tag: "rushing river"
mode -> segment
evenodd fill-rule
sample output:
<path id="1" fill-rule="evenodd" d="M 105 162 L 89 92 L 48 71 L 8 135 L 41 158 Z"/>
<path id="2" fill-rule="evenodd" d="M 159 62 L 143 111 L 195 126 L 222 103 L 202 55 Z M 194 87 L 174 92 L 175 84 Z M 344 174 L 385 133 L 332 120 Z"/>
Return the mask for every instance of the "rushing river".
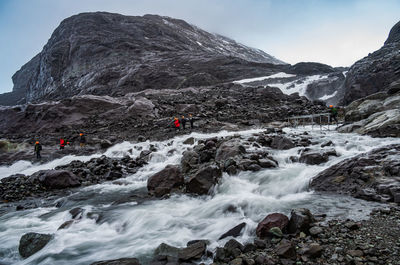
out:
<path id="1" fill-rule="evenodd" d="M 6 213 L 0 217 L 0 264 L 83 264 L 87 265 L 95 261 L 128 257 L 138 257 L 143 263 L 150 259 L 155 248 L 163 242 L 178 247 L 185 246 L 188 241 L 196 239 L 207 239 L 211 242 L 209 250 L 224 244 L 228 239 L 218 241 L 219 236 L 241 222 L 247 222 L 244 234 L 236 239 L 243 243 L 254 240 L 256 224 L 270 212 L 280 212 L 289 214 L 291 209 L 301 207 L 309 208 L 313 213 L 323 213 L 330 217 L 347 217 L 355 219 L 365 218 L 375 204 L 342 196 L 319 195 L 306 190 L 310 179 L 323 170 L 342 160 L 387 144 L 399 143 L 400 139 L 382 139 L 352 134 L 344 134 L 302 128 L 298 129 L 285 129 L 289 133 L 300 134 L 306 129 L 315 140 L 311 148 L 319 149 L 321 143 L 331 140 L 340 156 L 331 158 L 327 163 L 316 166 L 290 162 L 289 156 L 298 156 L 299 147 L 284 151 L 268 150 L 279 163 L 279 169 L 267 169 L 257 172 L 242 172 L 235 176 L 225 175 L 210 196 L 199 196 L 175 195 L 163 200 L 135 200 L 135 194 L 141 194 L 145 192 L 148 177 L 164 168 L 168 164 L 179 164 L 183 151 L 191 147 L 182 143 L 189 137 L 193 137 L 197 140 L 218 136 L 240 134 L 244 139 L 262 130 L 251 130 L 239 132 L 222 132 L 215 134 L 202 134 L 194 133 L 162 142 L 122 143 L 110 148 L 104 154 L 111 157 L 138 156 L 141 151 L 149 148 L 151 143 L 159 150 L 153 154 L 149 164 L 142 168 L 136 173 L 120 180 L 82 188 L 65 199 L 59 199 L 66 201 L 61 208 L 42 208 Z M 9 167 L 0 167 L 0 178 L 17 173 L 30 174 L 42 169 L 50 169 L 74 160 L 86 161 L 101 154 L 84 157 L 69 156 L 41 165 L 34 165 L 26 161 L 20 161 Z M 19 239 L 27 232 L 54 234 L 54 238 L 40 251 L 24 260 L 18 254 Z M 57 230 L 60 225 L 71 218 L 69 210 L 75 207 L 80 207 L 86 210 L 83 218 L 67 229 Z M 87 216 L 89 212 L 101 214 L 102 220 L 98 223 Z"/>

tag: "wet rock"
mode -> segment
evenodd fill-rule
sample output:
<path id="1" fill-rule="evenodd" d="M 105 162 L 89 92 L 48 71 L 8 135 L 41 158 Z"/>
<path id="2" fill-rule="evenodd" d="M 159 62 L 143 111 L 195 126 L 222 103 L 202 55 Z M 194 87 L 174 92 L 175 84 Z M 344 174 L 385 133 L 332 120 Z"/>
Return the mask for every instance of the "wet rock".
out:
<path id="1" fill-rule="evenodd" d="M 74 222 L 74 220 L 69 220 L 65 222 L 61 225 L 60 226 L 57 230 L 60 230 L 69 228 Z"/>
<path id="2" fill-rule="evenodd" d="M 309 209 L 303 208 L 299 208 L 291 211 L 291 216 L 288 225 L 288 232 L 293 234 L 295 233 L 304 232 L 308 233 L 310 226 L 315 220 Z"/>
<path id="3" fill-rule="evenodd" d="M 175 188 L 177 188 L 184 184 L 184 179 L 179 168 L 179 167 L 171 165 L 167 165 L 164 169 L 150 177 L 147 182 L 147 186 L 149 193 L 153 194 L 158 197 L 160 197 L 171 192 Z"/>
<path id="4" fill-rule="evenodd" d="M 199 160 L 199 154 L 193 151 L 185 151 L 183 154 L 181 161 L 182 172 L 186 173 L 188 172 L 192 169 L 196 168 L 200 161 Z"/>
<path id="5" fill-rule="evenodd" d="M 294 247 L 292 243 L 287 241 L 283 241 L 285 242 L 281 242 L 275 249 L 276 254 L 281 257 L 289 259 L 295 259 L 296 257 L 296 252 Z"/>
<path id="6" fill-rule="evenodd" d="M 180 249 L 169 245 L 164 243 L 162 243 L 155 249 L 154 254 L 155 256 L 160 255 L 162 255 L 174 257 L 178 258 L 179 253 Z"/>
<path id="7" fill-rule="evenodd" d="M 329 156 L 323 153 L 317 152 L 303 152 L 299 159 L 300 164 L 301 163 L 305 163 L 309 165 L 316 165 L 327 162 L 329 160 Z"/>
<path id="8" fill-rule="evenodd" d="M 274 136 L 270 145 L 271 148 L 279 150 L 285 150 L 290 149 L 295 147 L 295 144 L 289 139 L 283 136 Z"/>
<path id="9" fill-rule="evenodd" d="M 231 140 L 225 142 L 221 144 L 217 150 L 215 158 L 216 161 L 224 161 L 228 159 L 228 158 L 232 158 L 239 155 L 243 154 L 247 151 L 246 150 L 243 145 L 241 145 L 239 141 L 235 140 Z"/>
<path id="10" fill-rule="evenodd" d="M 400 182 L 396 177 L 400 171 L 400 166 L 395 157 L 400 154 L 400 145 L 390 145 L 345 160 L 319 173 L 310 183 L 310 187 L 318 191 L 329 192 L 334 192 L 342 194 L 346 194 L 366 200 L 385 202 L 394 201 L 394 196 L 396 187 L 400 187 Z"/>
<path id="11" fill-rule="evenodd" d="M 106 139 L 102 139 L 100 142 L 100 146 L 102 149 L 106 149 L 112 146 L 113 145 L 112 142 Z"/>
<path id="12" fill-rule="evenodd" d="M 186 186 L 186 191 L 190 193 L 194 193 L 200 195 L 207 194 L 213 186 L 217 183 L 219 179 L 222 175 L 222 171 L 218 166 L 214 165 L 209 165 L 202 168 L 200 168 L 198 172 L 187 181 Z"/>
<path id="13" fill-rule="evenodd" d="M 334 145 L 332 141 L 330 140 L 328 141 L 327 141 L 321 144 L 322 149 L 323 148 L 329 146 L 333 146 Z"/>
<path id="14" fill-rule="evenodd" d="M 194 260 L 199 259 L 205 254 L 206 250 L 206 244 L 204 241 L 201 241 L 194 243 L 185 248 L 181 249 L 178 254 L 178 256 L 179 260 L 186 261 Z"/>
<path id="15" fill-rule="evenodd" d="M 62 189 L 67 188 L 76 187 L 80 185 L 80 180 L 76 175 L 69 171 L 63 170 L 42 170 L 37 172 L 31 176 L 31 179 L 38 179 L 41 184 L 46 187 L 50 189 Z"/>
<path id="16" fill-rule="evenodd" d="M 108 180 L 113 180 L 117 179 L 122 178 L 123 174 L 122 176 L 122 173 L 115 171 L 108 171 L 105 175 L 105 179 Z"/>
<path id="17" fill-rule="evenodd" d="M 75 208 L 74 208 L 69 211 L 69 212 L 71 215 L 72 219 L 81 219 L 83 214 L 85 210 L 86 209 L 83 209 L 79 207 Z"/>
<path id="18" fill-rule="evenodd" d="M 289 222 L 289 221 L 288 217 L 280 213 L 274 213 L 266 216 L 258 225 L 256 231 L 256 233 L 259 238 L 263 238 L 267 236 L 269 231 L 272 227 L 277 227 L 283 230 L 285 229 Z"/>
<path id="19" fill-rule="evenodd" d="M 92 263 L 91 265 L 140 265 L 140 261 L 135 258 L 123 258 L 119 259 L 113 260 L 100 261 Z"/>
<path id="20" fill-rule="evenodd" d="M 194 144 L 195 140 L 193 137 L 190 137 L 186 139 L 183 143 L 183 144 L 192 145 Z"/>
<path id="21" fill-rule="evenodd" d="M 146 137 L 142 135 L 140 135 L 137 137 L 137 141 L 140 142 L 145 142 L 146 141 Z"/>
<path id="22" fill-rule="evenodd" d="M 235 237 L 239 236 L 246 225 L 246 223 L 244 222 L 234 227 L 219 237 L 221 238 L 217 239 L 220 240 L 222 239 L 230 236 Z"/>
<path id="23" fill-rule="evenodd" d="M 27 233 L 22 236 L 19 243 L 19 251 L 20 255 L 24 258 L 26 258 L 34 254 L 39 251 L 44 247 L 46 246 L 48 242 L 52 239 L 52 235 L 47 234 L 31 233 Z"/>
<path id="24" fill-rule="evenodd" d="M 260 159 L 258 160 L 258 164 L 263 168 L 274 168 L 278 167 L 277 163 L 276 162 L 266 158 L 262 159 Z"/>

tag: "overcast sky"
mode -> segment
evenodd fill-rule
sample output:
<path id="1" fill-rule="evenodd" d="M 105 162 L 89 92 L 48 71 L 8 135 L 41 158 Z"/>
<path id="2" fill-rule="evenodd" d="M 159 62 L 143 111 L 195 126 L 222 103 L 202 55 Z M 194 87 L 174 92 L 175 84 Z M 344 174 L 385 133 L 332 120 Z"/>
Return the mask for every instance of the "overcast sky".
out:
<path id="1" fill-rule="evenodd" d="M 0 0 L 0 93 L 12 91 L 11 76 L 42 49 L 53 31 L 64 18 L 78 13 L 90 11 L 104 11 L 132 15 L 157 14 L 183 19 L 208 31 L 227 36 L 249 46 L 259 48 L 281 60 L 292 64 L 303 61 L 316 61 L 335 66 L 349 66 L 359 59 L 382 46 L 392 26 L 400 20 L 400 0 Z"/>

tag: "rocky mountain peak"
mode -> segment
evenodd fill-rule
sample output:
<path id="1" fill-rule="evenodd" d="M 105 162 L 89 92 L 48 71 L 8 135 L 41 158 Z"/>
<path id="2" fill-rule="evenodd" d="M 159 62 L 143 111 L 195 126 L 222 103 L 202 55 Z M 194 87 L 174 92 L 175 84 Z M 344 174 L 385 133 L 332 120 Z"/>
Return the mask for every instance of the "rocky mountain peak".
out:
<path id="1" fill-rule="evenodd" d="M 211 85 L 243 77 L 272 74 L 285 63 L 260 50 L 248 47 L 225 37 L 207 32 L 182 20 L 155 15 L 131 16 L 102 12 L 83 13 L 69 17 L 61 22 L 41 52 L 14 74 L 13 79 L 14 85 L 13 92 L 0 96 L 0 104 L 12 105 L 16 103 L 33 102 L 66 98 L 76 95 L 87 94 L 118 96 L 147 89 L 173 89 L 191 86 Z"/>
<path id="2" fill-rule="evenodd" d="M 398 23 L 394 25 L 390 31 L 389 35 L 386 41 L 385 40 L 385 45 L 391 43 L 400 42 L 400 20 Z"/>

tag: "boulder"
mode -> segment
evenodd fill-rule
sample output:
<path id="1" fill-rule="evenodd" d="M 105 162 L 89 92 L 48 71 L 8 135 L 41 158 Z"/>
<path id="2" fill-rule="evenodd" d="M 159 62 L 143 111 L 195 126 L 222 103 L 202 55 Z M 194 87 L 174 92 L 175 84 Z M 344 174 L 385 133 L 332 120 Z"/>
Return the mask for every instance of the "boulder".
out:
<path id="1" fill-rule="evenodd" d="M 199 163 L 199 156 L 196 152 L 192 151 L 185 151 L 183 154 L 181 161 L 182 172 L 185 173 L 189 172 L 192 169 L 196 167 Z"/>
<path id="2" fill-rule="evenodd" d="M 308 233 L 309 231 L 310 226 L 315 220 L 312 214 L 309 209 L 303 208 L 299 208 L 291 211 L 291 216 L 288 225 L 288 232 L 293 234 L 297 233 L 302 232 Z"/>
<path id="3" fill-rule="evenodd" d="M 19 243 L 19 251 L 20 255 L 24 258 L 26 258 L 34 254 L 39 251 L 44 247 L 46 246 L 48 242 L 52 239 L 52 235 L 48 234 L 31 233 L 27 233 L 22 236 Z"/>
<path id="4" fill-rule="evenodd" d="M 276 162 L 271 160 L 267 158 L 263 158 L 258 160 L 258 164 L 263 168 L 274 168 L 278 167 L 277 163 Z"/>
<path id="5" fill-rule="evenodd" d="M 76 187 L 80 185 L 80 180 L 76 175 L 69 171 L 65 170 L 42 170 L 38 172 L 37 172 L 31 176 L 31 179 L 35 179 L 39 180 L 40 183 L 47 188 L 52 189 L 62 189 L 67 188 Z"/>
<path id="6" fill-rule="evenodd" d="M 319 152 L 315 151 L 316 152 L 306 152 L 302 153 L 299 159 L 300 164 L 301 163 L 305 163 L 309 165 L 316 165 L 327 162 L 329 160 L 329 156 L 324 153 Z"/>
<path id="7" fill-rule="evenodd" d="M 296 252 L 294 247 L 292 243 L 287 241 L 282 241 L 275 249 L 275 251 L 278 256 L 289 259 L 295 259 L 296 257 Z"/>
<path id="8" fill-rule="evenodd" d="M 285 229 L 289 222 L 289 220 L 287 216 L 283 214 L 279 213 L 274 213 L 266 216 L 258 225 L 256 231 L 257 237 L 262 238 L 267 237 L 269 232 L 271 228 L 276 227 L 280 228 L 281 230 Z"/>
<path id="9" fill-rule="evenodd" d="M 222 175 L 222 171 L 218 166 L 214 165 L 209 165 L 202 168 L 201 168 L 187 181 L 186 186 L 186 191 L 190 193 L 194 193 L 200 195 L 207 194 L 213 186 L 217 183 L 219 179 Z"/>
<path id="10" fill-rule="evenodd" d="M 83 214 L 85 210 L 86 209 L 79 208 L 81 207 L 77 207 L 72 209 L 68 212 L 71 214 L 72 219 L 81 219 Z"/>
<path id="11" fill-rule="evenodd" d="M 220 236 L 221 237 L 217 240 L 220 240 L 230 236 L 235 237 L 239 236 L 243 229 L 246 225 L 246 223 L 244 222 L 240 224 L 227 231 L 227 232 Z"/>
<path id="12" fill-rule="evenodd" d="M 315 237 L 316 236 L 317 236 L 323 232 L 323 229 L 321 227 L 315 226 L 311 228 L 310 227 L 309 232 L 310 234 Z"/>
<path id="13" fill-rule="evenodd" d="M 194 260 L 199 259 L 206 253 L 206 243 L 203 241 L 198 241 L 198 242 L 191 244 L 187 247 L 182 249 L 179 251 L 178 256 L 179 260 L 186 261 Z"/>
<path id="14" fill-rule="evenodd" d="M 292 140 L 289 139 L 283 136 L 274 136 L 272 139 L 270 146 L 271 148 L 279 150 L 285 150 L 290 149 L 295 147 L 295 145 Z"/>
<path id="15" fill-rule="evenodd" d="M 232 158 L 239 155 L 244 154 L 246 151 L 245 146 L 241 145 L 239 141 L 235 140 L 231 140 L 222 143 L 217 150 L 215 158 L 216 161 L 224 161 L 228 159 L 228 158 Z"/>
<path id="16" fill-rule="evenodd" d="M 144 97 L 140 97 L 135 100 L 135 101 L 128 109 L 128 113 L 136 116 L 149 117 L 153 117 L 156 115 L 155 114 L 154 110 L 155 106 L 152 101 Z"/>
<path id="17" fill-rule="evenodd" d="M 350 195 L 357 198 L 367 200 L 383 202 L 394 201 L 394 196 L 400 189 L 400 182 L 397 177 L 400 171 L 400 166 L 397 158 L 400 153 L 400 145 L 396 144 L 376 149 L 345 160 L 334 165 L 318 174 L 310 183 L 311 188 L 321 192 L 331 192 Z"/>
<path id="18" fill-rule="evenodd" d="M 155 256 L 160 255 L 174 257 L 178 258 L 179 253 L 180 249 L 169 245 L 164 243 L 162 243 L 155 249 L 154 254 Z"/>
<path id="19" fill-rule="evenodd" d="M 112 142 L 106 139 L 102 139 L 100 142 L 100 146 L 102 149 L 106 149 L 112 146 L 113 145 Z"/>
<path id="20" fill-rule="evenodd" d="M 316 258 L 321 257 L 323 250 L 323 248 L 317 243 L 311 243 L 307 249 L 306 248 L 305 254 L 311 258 Z"/>
<path id="21" fill-rule="evenodd" d="M 140 261 L 135 258 L 122 258 L 120 259 L 111 260 L 101 261 L 95 262 L 90 265 L 140 265 Z"/>
<path id="22" fill-rule="evenodd" d="M 147 187 L 150 194 L 154 194 L 155 196 L 160 197 L 171 192 L 174 188 L 178 188 L 184 184 L 184 179 L 179 168 L 179 167 L 171 165 L 167 165 L 164 169 L 150 177 L 147 182 Z"/>

